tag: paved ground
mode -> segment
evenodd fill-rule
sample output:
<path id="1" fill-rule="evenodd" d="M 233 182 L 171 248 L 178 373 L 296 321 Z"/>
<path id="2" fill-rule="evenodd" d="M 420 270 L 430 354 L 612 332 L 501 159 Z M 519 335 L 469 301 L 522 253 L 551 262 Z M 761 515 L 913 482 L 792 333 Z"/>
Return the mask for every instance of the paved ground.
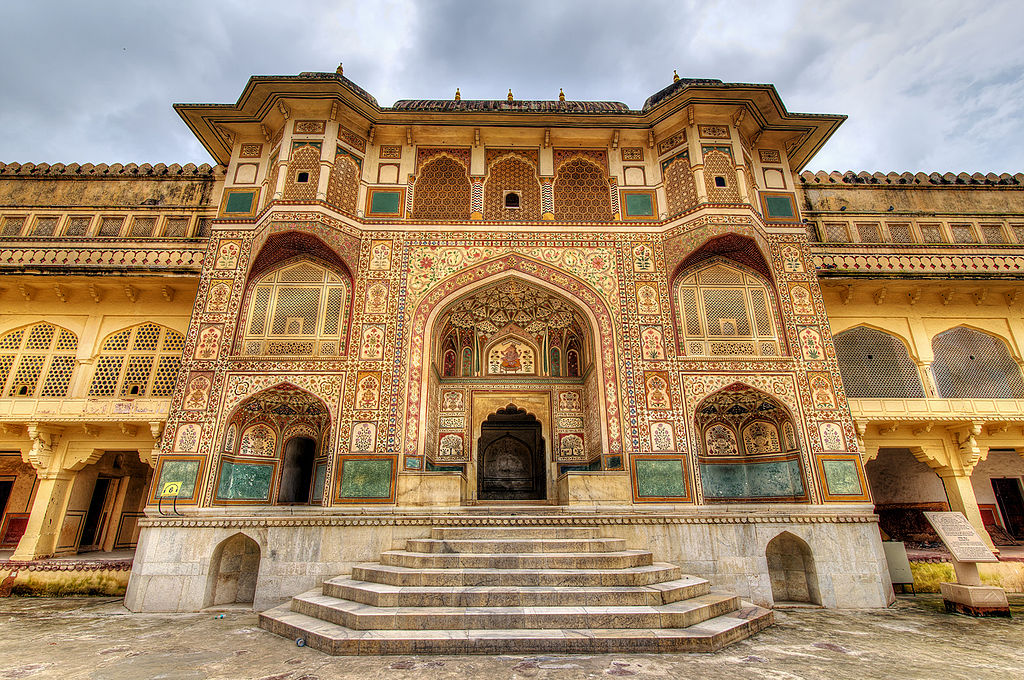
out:
<path id="1" fill-rule="evenodd" d="M 252 613 L 201 614 L 131 615 L 116 599 L 96 598 L 43 599 L 18 598 L 0 599 L 0 679 L 55 678 L 70 680 L 81 678 L 171 679 L 258 678 L 265 680 L 328 680 L 334 678 L 368 678 L 380 680 L 460 678 L 599 678 L 614 677 L 723 678 L 870 680 L 877 678 L 971 679 L 1021 677 L 1024 666 L 1024 597 L 1013 597 L 1014 619 L 978 619 L 941 613 L 941 601 L 934 596 L 901 596 L 896 606 L 884 611 L 842 611 L 806 610 L 777 613 L 777 626 L 715 654 L 679 655 L 364 657 L 329 657 L 258 629 Z"/>

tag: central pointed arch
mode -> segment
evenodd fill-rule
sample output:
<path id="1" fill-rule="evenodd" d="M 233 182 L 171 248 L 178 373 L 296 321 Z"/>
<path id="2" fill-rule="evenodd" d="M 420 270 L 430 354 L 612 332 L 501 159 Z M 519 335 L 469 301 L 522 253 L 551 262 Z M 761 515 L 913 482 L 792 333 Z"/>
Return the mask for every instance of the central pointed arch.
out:
<path id="1" fill-rule="evenodd" d="M 593 341 L 593 373 L 596 377 L 593 399 L 600 422 L 600 451 L 605 468 L 622 469 L 622 453 L 619 397 L 614 386 L 618 385 L 617 371 L 613 361 L 615 340 L 611 313 L 597 292 L 571 274 L 518 254 L 512 254 L 480 263 L 470 268 L 453 273 L 438 283 L 420 302 L 412 314 L 413 339 L 410 358 L 406 420 L 405 456 L 417 457 L 425 455 L 430 370 L 432 346 L 431 342 L 439 316 L 451 303 L 480 288 L 511 276 L 539 289 L 549 291 L 571 303 L 589 327 Z M 421 459 L 405 469 L 420 469 Z"/>

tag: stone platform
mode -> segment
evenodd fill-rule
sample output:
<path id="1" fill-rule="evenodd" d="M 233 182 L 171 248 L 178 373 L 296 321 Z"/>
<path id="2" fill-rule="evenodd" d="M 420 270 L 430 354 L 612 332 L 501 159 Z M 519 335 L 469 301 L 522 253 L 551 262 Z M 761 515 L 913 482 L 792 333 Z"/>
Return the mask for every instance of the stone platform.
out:
<path id="1" fill-rule="evenodd" d="M 297 595 L 289 603 L 260 614 L 261 627 L 333 655 L 409 654 L 413 653 L 476 654 L 543 652 L 565 653 L 713 651 L 773 624 L 772 611 L 741 602 L 738 596 L 714 590 L 706 579 L 683 575 L 673 564 L 654 562 L 650 551 L 627 549 L 625 539 L 603 537 L 598 527 L 461 527 L 433 528 L 429 539 L 408 539 L 405 550 L 382 551 L 380 562 L 357 565 L 350 576 L 327 579 L 322 588 Z"/>

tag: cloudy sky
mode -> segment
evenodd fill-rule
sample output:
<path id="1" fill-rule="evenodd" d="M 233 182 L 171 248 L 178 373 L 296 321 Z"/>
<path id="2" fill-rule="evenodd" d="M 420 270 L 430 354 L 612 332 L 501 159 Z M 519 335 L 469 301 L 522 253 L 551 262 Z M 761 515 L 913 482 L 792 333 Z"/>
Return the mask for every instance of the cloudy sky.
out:
<path id="1" fill-rule="evenodd" d="M 175 0 L 171 2 L 8 1 L 0 9 L 4 65 L 0 72 L 0 162 L 206 162 L 211 160 L 170 107 L 173 102 L 235 102 L 249 75 L 331 71 L 343 61 L 346 75 L 387 105 L 400 98 L 447 98 L 460 86 L 463 98 L 503 98 L 510 87 L 519 99 L 554 99 L 562 86 L 570 99 L 613 99 L 639 109 L 646 97 L 668 84 L 675 68 L 681 76 L 716 78 L 729 82 L 774 83 L 790 111 L 844 113 L 851 117 L 808 169 L 1024 172 L 1024 14 L 1018 1 L 988 1 L 726 2 L 682 0 L 420 0 L 305 0 Z"/>

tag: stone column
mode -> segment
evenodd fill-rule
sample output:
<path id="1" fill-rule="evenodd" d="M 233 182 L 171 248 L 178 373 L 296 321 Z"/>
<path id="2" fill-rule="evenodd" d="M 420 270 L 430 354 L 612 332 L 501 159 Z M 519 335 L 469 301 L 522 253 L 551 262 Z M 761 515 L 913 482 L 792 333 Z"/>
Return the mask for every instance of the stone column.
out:
<path id="1" fill-rule="evenodd" d="M 11 558 L 12 561 L 28 561 L 50 557 L 55 552 L 71 490 L 77 473 L 62 470 L 55 472 L 37 472 L 38 485 L 26 530 Z"/>
<path id="2" fill-rule="evenodd" d="M 983 523 L 972 484 L 970 473 L 966 471 L 959 471 L 946 467 L 935 470 L 944 486 L 951 510 L 962 512 L 989 548 L 998 553 Z"/>

